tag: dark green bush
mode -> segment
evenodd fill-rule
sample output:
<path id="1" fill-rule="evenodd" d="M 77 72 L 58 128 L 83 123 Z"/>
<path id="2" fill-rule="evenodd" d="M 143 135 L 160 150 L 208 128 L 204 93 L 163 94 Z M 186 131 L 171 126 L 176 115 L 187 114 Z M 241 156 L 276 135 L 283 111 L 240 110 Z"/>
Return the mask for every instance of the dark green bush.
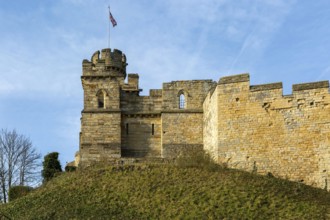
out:
<path id="1" fill-rule="evenodd" d="M 76 167 L 74 166 L 66 166 L 65 169 L 66 172 L 72 172 L 76 171 Z"/>
<path id="2" fill-rule="evenodd" d="M 59 153 L 57 152 L 47 154 L 44 158 L 43 165 L 42 175 L 44 182 L 48 181 L 54 177 L 57 173 L 62 172 L 62 169 L 59 161 L 58 158 Z"/>
<path id="3" fill-rule="evenodd" d="M 14 186 L 10 188 L 9 191 L 8 196 L 9 194 L 9 201 L 12 201 L 18 198 L 20 198 L 26 195 L 33 190 L 33 188 L 28 186 Z"/>
<path id="4" fill-rule="evenodd" d="M 176 159 L 176 165 L 179 167 L 185 168 L 190 167 L 208 169 L 206 170 L 214 171 L 220 168 L 220 165 L 216 164 L 213 160 L 210 155 L 202 150 L 199 150 L 195 149 L 197 150 L 192 150 L 181 155 Z"/>

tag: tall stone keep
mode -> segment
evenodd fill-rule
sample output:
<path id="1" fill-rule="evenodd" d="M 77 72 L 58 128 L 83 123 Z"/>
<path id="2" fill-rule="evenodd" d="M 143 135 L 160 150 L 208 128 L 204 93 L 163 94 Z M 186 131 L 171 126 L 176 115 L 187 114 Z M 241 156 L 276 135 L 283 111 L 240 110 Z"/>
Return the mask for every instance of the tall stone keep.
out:
<path id="1" fill-rule="evenodd" d="M 117 158 L 121 157 L 121 124 L 120 101 L 120 86 L 123 85 L 126 75 L 126 57 L 121 51 L 117 50 L 103 49 L 101 53 L 98 51 L 93 54 L 90 61 L 84 59 L 82 64 L 83 68 L 81 79 L 84 92 L 84 107 L 82 111 L 80 141 L 80 162 L 101 160 L 103 158 Z"/>

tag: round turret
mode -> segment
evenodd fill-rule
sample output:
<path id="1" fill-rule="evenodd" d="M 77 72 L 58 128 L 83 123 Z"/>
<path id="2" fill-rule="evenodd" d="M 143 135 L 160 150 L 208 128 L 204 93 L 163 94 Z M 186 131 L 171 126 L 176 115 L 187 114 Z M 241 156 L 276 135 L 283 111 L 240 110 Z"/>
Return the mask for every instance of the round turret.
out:
<path id="1" fill-rule="evenodd" d="M 83 76 L 113 76 L 126 77 L 126 66 L 127 66 L 125 54 L 121 51 L 117 49 L 112 50 L 109 48 L 105 48 L 107 49 L 102 49 L 100 54 L 100 51 L 96 51 L 92 56 L 90 61 L 86 59 L 84 60 L 83 61 Z"/>

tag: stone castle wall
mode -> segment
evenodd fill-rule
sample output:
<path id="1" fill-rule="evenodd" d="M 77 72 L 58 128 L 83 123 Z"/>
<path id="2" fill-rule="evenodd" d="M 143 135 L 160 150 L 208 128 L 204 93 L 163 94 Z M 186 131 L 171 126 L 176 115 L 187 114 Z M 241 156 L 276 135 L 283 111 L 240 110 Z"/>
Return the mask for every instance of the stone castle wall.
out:
<path id="1" fill-rule="evenodd" d="M 179 110 L 179 98 L 180 94 L 184 94 L 186 104 L 185 109 L 193 109 L 202 110 L 204 100 L 207 94 L 212 87 L 216 85 L 215 81 L 209 80 L 191 80 L 187 81 L 175 81 L 168 83 L 163 83 L 162 96 L 162 111 L 173 110 Z"/>
<path id="2" fill-rule="evenodd" d="M 121 132 L 122 154 L 123 157 L 161 157 L 161 121 L 160 114 L 147 115 L 141 114 L 133 114 L 131 115 L 123 115 L 122 118 Z"/>
<path id="3" fill-rule="evenodd" d="M 162 113 L 162 156 L 166 158 L 171 158 L 176 157 L 188 151 L 199 149 L 202 150 L 203 148 L 203 116 L 202 112 L 191 112 L 188 111 L 184 112 Z"/>
<path id="4" fill-rule="evenodd" d="M 160 112 L 162 108 L 162 90 L 150 90 L 150 95 L 148 96 L 140 96 L 136 93 L 128 92 L 130 91 L 122 91 L 120 103 L 122 111 L 127 112 L 135 113 L 138 112 L 151 112 L 155 111 Z"/>
<path id="5" fill-rule="evenodd" d="M 216 159 L 218 158 L 218 146 L 219 136 L 218 134 L 220 129 L 218 125 L 219 125 L 218 118 L 219 118 L 218 113 L 219 115 L 218 106 L 218 89 L 216 86 L 214 89 L 209 92 L 203 104 L 204 113 L 203 116 L 203 145 L 205 150 Z"/>
<path id="6" fill-rule="evenodd" d="M 120 121 L 121 117 L 120 113 L 110 113 L 89 112 L 87 113 L 82 113 L 81 125 L 80 148 L 81 163 L 85 163 L 88 164 L 93 161 L 99 161 L 105 158 L 117 158 L 121 156 L 121 126 Z"/>
<path id="7" fill-rule="evenodd" d="M 249 75 L 245 74 L 231 77 L 225 77 L 220 80 L 216 90 L 208 96 L 204 103 L 206 110 L 204 117 L 204 131 L 205 135 L 204 148 L 210 152 L 219 163 L 226 163 L 229 167 L 253 171 L 263 174 L 271 173 L 275 176 L 305 183 L 311 185 L 324 188 L 330 178 L 330 104 L 329 85 L 328 81 L 304 84 L 293 85 L 293 94 L 288 96 L 282 96 L 282 84 L 278 83 L 254 86 L 250 86 Z M 213 139 L 215 123 L 217 128 L 218 141 Z M 217 117 L 214 116 L 217 111 Z"/>
<path id="8" fill-rule="evenodd" d="M 163 83 L 162 96 L 163 100 L 162 105 L 162 156 L 165 157 L 175 157 L 188 151 L 199 149 L 203 150 L 203 102 L 208 92 L 216 83 L 211 80 L 191 80 L 189 81 L 176 81 L 168 83 Z M 179 109 L 179 100 L 182 93 L 185 98 L 185 105 L 183 109 Z"/>
<path id="9" fill-rule="evenodd" d="M 263 174 L 271 173 L 275 176 L 292 180 L 323 188 L 327 187 L 330 177 L 330 98 L 328 81 L 293 85 L 292 95 L 283 96 L 282 82 L 262 85 L 250 85 L 249 74 L 245 74 L 223 77 L 217 82 L 210 80 L 197 80 L 175 81 L 164 83 L 161 89 L 151 89 L 148 96 L 140 96 L 139 79 L 139 74 L 126 74 L 126 56 L 118 50 L 105 49 L 101 52 L 95 52 L 90 61 L 83 60 L 83 73 L 81 78 L 84 91 L 84 107 L 81 120 L 80 148 L 76 158 L 80 167 L 104 159 L 124 157 L 139 157 L 172 158 L 197 149 L 208 151 L 216 162 L 226 164 L 230 167 L 256 172 Z"/>
<path id="10" fill-rule="evenodd" d="M 121 121 L 120 98 L 121 87 L 124 85 L 124 80 L 126 76 L 126 57 L 121 51 L 117 50 L 104 49 L 101 53 L 98 51 L 93 54 L 91 61 L 83 60 L 83 73 L 81 77 L 82 85 L 84 92 L 84 108 L 82 112 L 81 122 L 80 143 L 79 153 L 76 158 L 81 166 L 87 165 L 94 161 L 98 161 L 109 158 L 117 158 L 121 157 Z M 126 85 L 130 88 L 133 86 Z"/>

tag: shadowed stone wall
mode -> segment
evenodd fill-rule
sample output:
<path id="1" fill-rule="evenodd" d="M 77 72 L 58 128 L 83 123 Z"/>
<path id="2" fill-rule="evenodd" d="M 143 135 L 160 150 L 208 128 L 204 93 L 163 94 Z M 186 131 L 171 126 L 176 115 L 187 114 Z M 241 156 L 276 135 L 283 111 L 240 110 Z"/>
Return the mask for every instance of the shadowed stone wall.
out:
<path id="1" fill-rule="evenodd" d="M 121 124 L 122 141 L 122 157 L 161 157 L 161 121 L 160 114 L 133 114 L 131 115 L 123 115 L 122 126 Z"/>

